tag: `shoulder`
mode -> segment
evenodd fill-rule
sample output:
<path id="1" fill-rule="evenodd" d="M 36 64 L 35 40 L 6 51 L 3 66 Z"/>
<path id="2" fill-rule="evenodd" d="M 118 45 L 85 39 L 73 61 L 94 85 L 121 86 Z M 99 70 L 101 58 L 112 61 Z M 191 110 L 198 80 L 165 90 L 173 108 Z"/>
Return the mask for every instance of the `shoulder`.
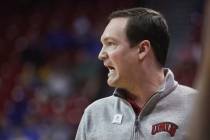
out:
<path id="1" fill-rule="evenodd" d="M 198 94 L 197 90 L 194 89 L 190 87 L 183 85 L 178 84 L 176 88 L 169 94 L 161 101 L 161 105 L 164 104 L 164 105 L 166 104 L 174 106 L 177 106 L 179 109 L 181 105 L 183 108 L 185 105 L 190 107 L 194 102 L 196 99 Z"/>
<path id="2" fill-rule="evenodd" d="M 114 96 L 113 95 L 111 96 L 97 100 L 90 104 L 85 110 L 83 116 L 84 121 L 85 119 L 85 123 L 88 123 L 88 127 L 91 128 L 95 126 L 95 124 L 102 122 L 103 122 L 108 119 L 108 120 L 112 118 L 114 110 L 115 110 L 114 107 L 118 99 Z"/>
<path id="3" fill-rule="evenodd" d="M 183 85 L 178 84 L 176 88 L 164 99 L 166 103 L 174 106 L 177 106 L 179 109 L 181 105 L 182 108 L 191 108 L 197 98 L 198 94 L 197 90 L 194 89 L 190 87 Z"/>
<path id="4" fill-rule="evenodd" d="M 181 96 L 197 96 L 198 91 L 190 87 L 183 85 L 179 84 L 175 90 L 175 92 L 180 93 Z"/>
<path id="5" fill-rule="evenodd" d="M 98 112 L 104 110 L 105 108 L 109 108 L 113 107 L 115 102 L 116 102 L 117 98 L 118 97 L 116 97 L 112 95 L 112 96 L 107 97 L 100 99 L 97 100 L 90 104 L 85 110 L 85 112 Z"/>

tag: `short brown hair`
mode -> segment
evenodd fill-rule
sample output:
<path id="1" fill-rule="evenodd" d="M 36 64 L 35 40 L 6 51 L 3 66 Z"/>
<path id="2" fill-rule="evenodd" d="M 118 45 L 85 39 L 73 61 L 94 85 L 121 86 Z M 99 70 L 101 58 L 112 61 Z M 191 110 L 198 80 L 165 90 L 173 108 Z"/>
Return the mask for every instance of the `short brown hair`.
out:
<path id="1" fill-rule="evenodd" d="M 128 22 L 126 28 L 126 34 L 131 46 L 135 46 L 136 45 L 143 40 L 149 40 L 153 49 L 155 55 L 157 60 L 160 64 L 162 66 L 166 65 L 165 64 L 168 51 L 169 43 L 169 35 L 168 26 L 166 21 L 164 17 L 158 12 L 151 9 L 139 7 L 138 8 L 134 8 L 130 9 L 120 10 L 112 12 L 108 18 L 108 20 L 110 20 L 114 18 L 123 17 L 128 18 Z"/>

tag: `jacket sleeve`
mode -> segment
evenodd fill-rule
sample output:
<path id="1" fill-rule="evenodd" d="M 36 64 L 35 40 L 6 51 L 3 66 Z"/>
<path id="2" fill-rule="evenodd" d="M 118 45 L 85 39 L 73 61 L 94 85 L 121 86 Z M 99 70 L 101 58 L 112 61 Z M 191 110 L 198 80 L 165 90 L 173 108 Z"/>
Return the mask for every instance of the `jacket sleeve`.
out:
<path id="1" fill-rule="evenodd" d="M 87 124 L 86 126 L 87 122 L 87 116 L 86 118 L 87 115 L 85 111 L 80 122 L 77 132 L 75 140 L 87 140 L 86 137 L 86 136 L 87 130 L 86 132 L 87 128 L 86 130 Z"/>

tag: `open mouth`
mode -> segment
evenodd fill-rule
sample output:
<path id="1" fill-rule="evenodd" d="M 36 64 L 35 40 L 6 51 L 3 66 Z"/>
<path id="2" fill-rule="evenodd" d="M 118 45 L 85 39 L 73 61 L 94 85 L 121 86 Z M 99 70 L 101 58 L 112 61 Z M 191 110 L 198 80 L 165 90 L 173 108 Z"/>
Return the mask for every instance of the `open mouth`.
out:
<path id="1" fill-rule="evenodd" d="M 110 66 L 108 66 L 106 67 L 110 70 L 108 71 L 114 70 L 114 67 Z"/>
<path id="2" fill-rule="evenodd" d="M 103 65 L 108 69 L 109 73 L 108 71 L 108 77 L 112 75 L 114 73 L 115 69 L 113 66 L 106 64 Z"/>
<path id="3" fill-rule="evenodd" d="M 111 76 L 114 72 L 115 68 L 111 66 L 107 66 L 107 67 L 109 71 L 108 76 Z"/>

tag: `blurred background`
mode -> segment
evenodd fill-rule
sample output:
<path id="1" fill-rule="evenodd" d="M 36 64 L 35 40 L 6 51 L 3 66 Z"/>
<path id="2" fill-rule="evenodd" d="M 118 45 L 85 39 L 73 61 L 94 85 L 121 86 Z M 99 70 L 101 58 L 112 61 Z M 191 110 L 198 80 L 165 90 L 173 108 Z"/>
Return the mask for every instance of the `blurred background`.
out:
<path id="1" fill-rule="evenodd" d="M 0 140 L 74 140 L 75 134 L 82 115 L 85 108 L 92 102 L 97 99 L 111 95 L 113 90 L 106 85 L 106 76 L 107 72 L 101 63 L 96 59 L 101 46 L 100 41 L 100 36 L 107 23 L 106 19 L 110 12 L 114 10 L 140 6 L 152 8 L 163 13 L 168 22 L 171 35 L 171 47 L 169 50 L 167 66 L 174 71 L 176 80 L 185 85 L 193 86 L 202 54 L 202 49 L 201 38 L 205 0 L 177 0 L 175 1 L 163 0 L 64 0 L 0 0 Z"/>

